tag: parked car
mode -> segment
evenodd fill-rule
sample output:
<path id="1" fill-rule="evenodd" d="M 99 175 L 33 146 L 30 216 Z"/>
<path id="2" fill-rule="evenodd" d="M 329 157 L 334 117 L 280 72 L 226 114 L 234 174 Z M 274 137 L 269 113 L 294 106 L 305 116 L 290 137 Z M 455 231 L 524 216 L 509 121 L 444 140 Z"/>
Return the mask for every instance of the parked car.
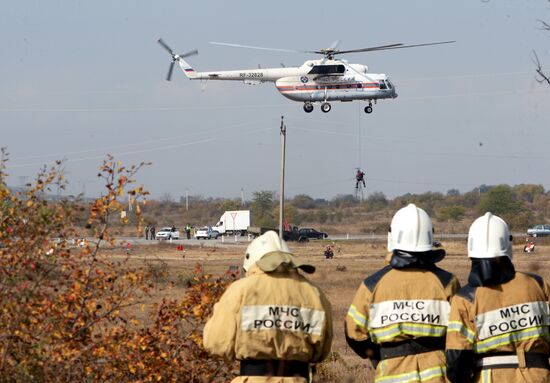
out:
<path id="1" fill-rule="evenodd" d="M 155 237 L 157 239 L 179 239 L 180 235 L 179 230 L 178 230 L 174 227 L 164 227 L 162 228 L 156 232 Z"/>
<path id="2" fill-rule="evenodd" d="M 537 225 L 530 228 L 527 231 L 527 235 L 535 237 L 544 236 L 549 236 L 550 234 L 550 225 Z"/>
<path id="3" fill-rule="evenodd" d="M 205 226 L 200 228 L 196 230 L 195 235 L 194 235 L 196 239 L 216 239 L 220 236 L 219 232 L 214 230 L 210 227 Z"/>
<path id="4" fill-rule="evenodd" d="M 303 240 L 307 238 L 308 239 L 323 239 L 328 237 L 328 233 L 320 232 L 312 228 L 300 228 L 298 231 L 298 236 Z"/>

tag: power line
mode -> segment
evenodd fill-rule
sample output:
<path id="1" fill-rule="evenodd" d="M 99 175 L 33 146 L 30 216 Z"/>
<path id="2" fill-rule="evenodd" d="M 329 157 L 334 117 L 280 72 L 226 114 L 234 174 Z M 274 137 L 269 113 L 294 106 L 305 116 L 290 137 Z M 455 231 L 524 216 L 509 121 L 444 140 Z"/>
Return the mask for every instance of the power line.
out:
<path id="1" fill-rule="evenodd" d="M 251 125 L 260 125 L 268 122 L 268 120 L 258 120 L 254 121 L 250 121 L 243 123 L 235 124 L 209 130 L 197 130 L 196 132 L 177 136 L 171 136 L 168 138 L 164 138 L 148 140 L 133 143 L 129 143 L 111 146 L 100 148 L 54 154 L 50 154 L 16 157 L 9 160 L 17 160 L 37 158 L 53 157 L 57 158 L 63 156 L 98 152 L 102 152 L 135 146 L 146 145 L 168 141 L 171 142 L 178 139 L 187 138 L 194 136 L 204 136 L 210 134 L 218 133 L 222 131 L 229 130 L 235 128 L 243 127 Z"/>
<path id="2" fill-rule="evenodd" d="M 189 146 L 196 145 L 219 140 L 216 136 L 211 138 L 208 138 L 191 142 L 186 142 L 178 144 L 168 145 L 138 150 L 115 153 L 113 153 L 113 156 L 117 157 L 129 155 L 153 152 L 161 150 L 167 150 Z M 77 158 L 70 159 L 66 159 L 67 163 L 81 162 L 85 161 L 103 159 L 105 158 L 105 155 L 98 155 L 96 156 L 92 156 Z M 18 164 L 12 165 L 12 164 L 5 166 L 8 168 L 17 168 L 35 166 L 41 166 L 45 164 L 44 162 L 33 162 L 35 163 Z M 273 128 L 262 128 L 249 131 L 243 133 L 247 134 L 251 134 L 257 132 L 270 130 Z M 45 165 L 55 163 L 55 161 L 47 161 Z"/>

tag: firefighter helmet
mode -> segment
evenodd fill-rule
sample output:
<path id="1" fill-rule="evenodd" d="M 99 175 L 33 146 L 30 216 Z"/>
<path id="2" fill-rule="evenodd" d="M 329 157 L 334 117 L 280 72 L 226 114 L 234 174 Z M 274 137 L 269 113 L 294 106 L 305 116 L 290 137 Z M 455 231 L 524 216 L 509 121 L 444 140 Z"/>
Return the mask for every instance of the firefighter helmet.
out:
<path id="1" fill-rule="evenodd" d="M 301 263 L 291 253 L 285 241 L 279 238 L 278 234 L 274 231 L 269 231 L 253 240 L 247 248 L 244 259 L 243 267 L 245 271 L 248 271 L 252 265 L 257 264 L 259 268 L 266 272 L 274 271 L 279 265 L 284 264 L 291 268 L 299 268 L 308 273 L 314 273 L 315 267 Z"/>
<path id="2" fill-rule="evenodd" d="M 425 252 L 433 250 L 433 228 L 431 219 L 423 209 L 419 208 L 413 204 L 409 205 L 397 211 L 393 217 L 388 235 L 388 251 L 398 250 L 410 252 Z"/>
<path id="3" fill-rule="evenodd" d="M 470 227 L 468 237 L 468 256 L 471 258 L 495 258 L 505 256 L 512 259 L 512 238 L 507 224 L 503 219 L 488 212 L 474 221 Z"/>

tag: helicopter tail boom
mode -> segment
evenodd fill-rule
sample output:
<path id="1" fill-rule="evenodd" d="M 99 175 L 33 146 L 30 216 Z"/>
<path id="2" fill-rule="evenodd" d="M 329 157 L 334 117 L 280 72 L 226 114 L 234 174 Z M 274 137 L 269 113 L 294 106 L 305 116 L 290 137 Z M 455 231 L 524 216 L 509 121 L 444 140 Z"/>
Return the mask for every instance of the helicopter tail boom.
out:
<path id="1" fill-rule="evenodd" d="M 183 58 L 179 57 L 178 59 L 178 63 L 181 69 L 184 73 L 189 79 L 195 79 L 199 77 L 198 73 L 195 70 L 190 64 L 186 62 Z"/>

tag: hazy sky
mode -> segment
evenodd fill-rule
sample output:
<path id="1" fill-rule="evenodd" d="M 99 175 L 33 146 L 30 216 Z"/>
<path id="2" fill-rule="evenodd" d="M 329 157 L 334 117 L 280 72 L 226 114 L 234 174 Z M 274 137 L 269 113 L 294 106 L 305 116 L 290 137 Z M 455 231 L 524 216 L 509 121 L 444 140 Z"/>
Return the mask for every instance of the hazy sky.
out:
<path id="1" fill-rule="evenodd" d="M 94 177 L 107 152 L 128 164 L 151 160 L 154 164 L 141 172 L 138 179 L 157 197 L 167 193 L 178 199 L 188 190 L 191 195 L 238 197 L 243 187 L 247 200 L 253 191 L 279 189 L 279 117 L 284 114 L 287 125 L 287 196 L 302 193 L 325 198 L 353 192 L 355 167 L 361 167 L 367 173 L 367 191 L 382 191 L 391 197 L 409 192 L 469 190 L 481 184 L 539 183 L 549 188 L 550 86 L 537 84 L 530 54 L 535 48 L 544 67 L 550 72 L 550 32 L 540 30 L 537 18 L 550 22 L 550 2 L 543 0 L 429 0 L 320 2 L 292 1 L 263 2 L 259 1 L 24 1 L 3 1 L 0 10 L 0 146 L 8 146 L 10 184 L 17 185 L 36 173 L 41 164 L 65 158 L 71 194 L 85 190 L 88 196 L 99 193 L 102 184 Z M 364 103 L 332 103 L 332 112 L 323 115 L 318 106 L 311 115 L 303 112 L 302 105 L 282 97 L 271 82 L 253 87 L 237 82 L 210 82 L 189 81 L 178 69 L 170 84 L 164 80 L 171 57 L 155 42 L 160 36 L 179 53 L 197 48 L 200 54 L 188 59 L 198 71 L 300 65 L 313 55 L 248 50 L 210 45 L 211 40 L 272 47 L 316 50 L 339 40 L 341 50 L 393 43 L 412 44 L 456 39 L 456 44 L 350 55 L 343 57 L 351 62 L 367 64 L 372 72 L 388 74 L 397 87 L 398 99 L 378 102 L 370 116 L 363 112 Z"/>

